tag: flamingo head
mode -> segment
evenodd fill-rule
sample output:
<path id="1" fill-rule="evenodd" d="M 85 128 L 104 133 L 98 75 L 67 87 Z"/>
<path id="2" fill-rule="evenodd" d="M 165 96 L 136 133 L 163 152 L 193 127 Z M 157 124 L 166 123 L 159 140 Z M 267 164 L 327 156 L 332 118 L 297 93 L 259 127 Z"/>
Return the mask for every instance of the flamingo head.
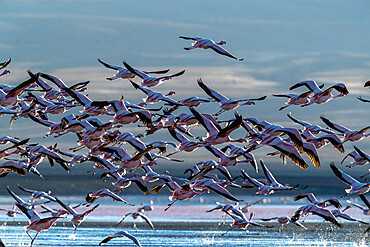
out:
<path id="1" fill-rule="evenodd" d="M 176 92 L 175 91 L 171 91 L 169 92 L 164 96 L 170 96 L 176 94 Z"/>

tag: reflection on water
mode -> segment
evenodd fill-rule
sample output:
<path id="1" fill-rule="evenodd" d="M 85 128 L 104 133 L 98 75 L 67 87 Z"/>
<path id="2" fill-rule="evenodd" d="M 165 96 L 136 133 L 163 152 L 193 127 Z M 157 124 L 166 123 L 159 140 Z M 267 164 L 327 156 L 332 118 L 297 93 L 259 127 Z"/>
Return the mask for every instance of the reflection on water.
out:
<path id="1" fill-rule="evenodd" d="M 79 228 L 75 236 L 75 239 L 70 237 L 73 230 L 72 228 L 54 227 L 46 232 L 41 232 L 35 241 L 33 246 L 96 246 L 108 235 L 121 230 L 126 230 L 137 238 L 143 246 L 240 246 L 366 246 L 367 243 L 365 239 L 350 233 L 346 233 L 344 240 L 333 240 L 326 235 L 309 232 L 299 234 L 291 233 L 281 233 L 277 232 L 273 233 L 251 231 L 247 233 L 243 231 L 233 231 L 221 238 L 223 231 L 195 231 L 173 230 L 142 230 L 134 231 L 130 229 L 87 228 Z M 0 228 L 0 235 L 2 239 L 7 246 L 27 246 L 30 241 L 22 226 L 6 226 Z M 135 246 L 131 241 L 125 238 L 116 238 L 107 243 L 105 246 Z"/>

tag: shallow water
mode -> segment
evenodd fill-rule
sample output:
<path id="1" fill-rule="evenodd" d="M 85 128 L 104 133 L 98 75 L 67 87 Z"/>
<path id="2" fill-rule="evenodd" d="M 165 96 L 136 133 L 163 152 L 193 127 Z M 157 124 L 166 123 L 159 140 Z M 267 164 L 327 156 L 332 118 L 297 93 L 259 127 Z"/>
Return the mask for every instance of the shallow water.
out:
<path id="1" fill-rule="evenodd" d="M 254 205 L 249 209 L 256 214 L 253 220 L 262 224 L 274 226 L 273 228 L 263 228 L 249 227 L 249 234 L 241 230 L 230 231 L 224 237 L 220 236 L 228 230 L 228 225 L 232 220 L 228 217 L 222 220 L 223 212 L 217 211 L 208 214 L 206 211 L 215 207 L 216 198 L 206 197 L 200 201 L 191 200 L 177 204 L 167 211 L 163 211 L 167 203 L 164 199 L 154 203 L 154 211 L 144 213 L 152 220 L 156 230 L 151 230 L 144 221 L 137 220 L 138 231 L 133 230 L 133 218 L 128 218 L 118 227 L 116 223 L 125 213 L 136 211 L 140 200 L 128 196 L 129 201 L 136 204 L 137 206 L 130 206 L 111 201 L 105 198 L 99 199 L 100 206 L 94 211 L 78 229 L 74 236 L 70 221 L 71 216 L 58 221 L 56 225 L 46 231 L 41 232 L 35 241 L 33 246 L 97 246 L 107 236 L 122 230 L 127 231 L 138 238 L 142 246 L 287 246 L 370 246 L 368 235 L 364 233 L 367 225 L 351 224 L 344 224 L 343 228 L 333 227 L 334 231 L 330 232 L 330 224 L 319 224 L 323 220 L 311 215 L 304 224 L 309 229 L 305 230 L 289 224 L 280 232 L 280 225 L 272 222 L 263 222 L 258 219 L 286 215 L 292 215 L 296 209 L 302 205 L 298 202 L 290 201 L 282 206 L 278 197 L 271 197 L 269 201 Z M 9 218 L 4 214 L 0 214 L 0 220 L 4 223 L 0 228 L 0 237 L 7 246 L 28 246 L 30 242 L 24 228 L 27 224 L 27 218 L 19 214 L 14 218 Z M 131 241 L 125 238 L 117 238 L 109 242 L 104 246 L 135 246 Z M 363 215 L 361 210 L 352 207 L 347 212 L 354 217 L 369 222 L 369 216 Z M 5 197 L 0 207 L 11 209 L 12 205 L 10 199 Z M 67 197 L 61 199 L 73 203 L 81 202 L 81 197 Z M 60 206 L 55 203 L 49 203 L 48 206 L 55 208 Z M 76 210 L 83 213 L 87 208 L 81 207 Z M 245 200 L 252 202 L 258 199 L 250 197 Z M 218 222 L 227 222 L 219 226 Z M 41 214 L 43 218 L 49 214 Z M 338 219 L 342 224 L 345 221 Z M 35 232 L 31 231 L 33 237 Z"/>
<path id="2" fill-rule="evenodd" d="M 250 231 L 247 233 L 243 231 L 234 231 L 228 232 L 224 237 L 220 236 L 226 231 L 204 231 L 182 230 L 142 230 L 103 228 L 88 228 L 82 227 L 78 229 L 74 236 L 72 227 L 60 227 L 56 226 L 45 232 L 41 232 L 35 241 L 33 246 L 97 246 L 106 236 L 122 230 L 126 230 L 137 238 L 140 242 L 142 246 L 237 246 L 368 246 L 369 242 L 365 235 L 360 236 L 356 233 L 334 233 L 326 232 L 320 233 L 309 231 L 298 233 L 294 233 L 287 231 L 277 232 L 264 232 Z M 0 235 L 6 246 L 28 246 L 30 240 L 24 230 L 23 226 L 2 226 L 0 229 Z M 103 246 L 135 246 L 131 241 L 125 238 L 115 238 Z"/>

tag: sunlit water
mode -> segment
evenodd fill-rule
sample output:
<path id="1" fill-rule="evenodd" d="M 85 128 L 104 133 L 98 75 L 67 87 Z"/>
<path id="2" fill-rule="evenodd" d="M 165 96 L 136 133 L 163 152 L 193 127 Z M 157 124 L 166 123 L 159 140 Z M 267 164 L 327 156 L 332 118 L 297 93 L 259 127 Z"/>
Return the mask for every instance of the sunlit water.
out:
<path id="1" fill-rule="evenodd" d="M 370 246 L 368 235 L 364 233 L 367 225 L 344 225 L 342 229 L 335 227 L 331 233 L 328 223 L 323 231 L 316 227 L 323 220 L 317 217 L 310 216 L 304 224 L 307 226 L 308 230 L 299 230 L 293 226 L 290 230 L 286 227 L 280 232 L 278 226 L 265 231 L 255 227 L 249 227 L 249 233 L 239 230 L 231 231 L 222 236 L 228 228 L 228 224 L 232 222 L 229 217 L 222 219 L 223 214 L 218 211 L 206 212 L 216 206 L 216 201 L 224 202 L 218 197 L 206 197 L 177 204 L 167 211 L 163 211 L 167 204 L 168 198 L 159 196 L 159 198 L 137 198 L 129 195 L 126 199 L 137 206 L 129 206 L 103 198 L 98 201 L 100 205 L 77 230 L 74 235 L 70 221 L 71 215 L 64 219 L 59 220 L 57 225 L 52 227 L 47 231 L 42 231 L 35 240 L 34 246 L 97 246 L 107 236 L 122 230 L 126 230 L 137 238 L 143 246 L 255 246 Z M 0 237 L 7 246 L 29 246 L 30 240 L 23 227 L 27 225 L 27 218 L 19 214 L 14 218 L 9 218 L 3 212 L 0 216 L 0 221 L 7 222 L 0 226 Z M 293 214 L 304 202 L 298 202 L 290 201 L 283 205 L 279 197 L 271 197 L 269 201 L 254 205 L 249 209 L 257 215 L 252 220 L 265 225 L 269 224 L 258 219 Z M 133 227 L 133 218 L 127 218 L 121 228 L 115 224 L 126 213 L 136 211 L 140 201 L 147 201 L 154 199 L 154 211 L 144 213 L 152 220 L 156 230 L 149 230 L 143 220 L 137 220 L 139 230 L 135 231 Z M 104 246 L 135 246 L 128 238 L 115 238 Z M 369 216 L 363 215 L 361 210 L 352 207 L 347 212 L 354 217 L 369 222 Z M 3 198 L 1 207 L 10 209 L 13 205 L 11 199 Z M 80 197 L 62 197 L 62 200 L 74 203 L 81 202 Z M 55 208 L 61 208 L 57 203 L 49 203 L 48 206 Z M 253 202 L 260 198 L 246 197 L 246 201 Z M 81 207 L 76 210 L 82 212 L 88 209 Z M 225 222 L 226 225 L 219 226 L 217 222 Z M 30 235 L 34 236 L 35 232 L 31 231 Z M 43 218 L 49 214 L 41 214 Z M 306 225 L 308 221 L 312 225 Z"/>
<path id="2" fill-rule="evenodd" d="M 241 231 L 233 231 L 222 237 L 222 231 L 200 231 L 170 230 L 142 230 L 134 231 L 130 229 L 88 228 L 80 227 L 74 237 L 70 237 L 73 231 L 73 228 L 54 227 L 46 232 L 41 232 L 35 241 L 33 246 L 97 246 L 108 235 L 121 230 L 126 230 L 137 238 L 143 246 L 242 246 L 368 246 L 369 242 L 364 238 L 359 238 L 348 233 L 345 241 L 336 241 L 330 240 L 328 233 L 322 235 L 309 233 L 296 234 L 278 233 L 259 233 L 252 231 L 248 233 Z M 1 237 L 7 246 L 28 246 L 30 239 L 26 234 L 22 226 L 8 226 L 0 228 L 0 233 Z M 107 246 L 135 246 L 131 241 L 125 238 L 116 238 L 104 245 Z"/>

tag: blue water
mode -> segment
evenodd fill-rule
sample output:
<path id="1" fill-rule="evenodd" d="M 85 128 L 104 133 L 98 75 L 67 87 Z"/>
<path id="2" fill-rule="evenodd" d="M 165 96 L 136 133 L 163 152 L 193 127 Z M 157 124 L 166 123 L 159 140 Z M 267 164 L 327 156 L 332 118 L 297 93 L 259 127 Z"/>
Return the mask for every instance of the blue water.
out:
<path id="1" fill-rule="evenodd" d="M 174 230 L 141 230 L 135 231 L 131 229 L 88 228 L 79 228 L 74 236 L 72 235 L 73 229 L 69 227 L 54 227 L 45 232 L 41 232 L 34 242 L 34 246 L 97 246 L 106 236 L 122 230 L 126 230 L 137 238 L 140 242 L 142 246 L 222 246 L 318 246 L 368 246 L 370 243 L 365 237 L 357 236 L 353 233 L 345 233 L 345 241 L 330 240 L 333 233 L 327 233 L 319 234 L 308 231 L 301 234 L 291 234 L 275 232 L 273 233 L 258 232 L 251 231 L 247 233 L 243 231 L 233 231 L 222 237 L 223 231 L 196 231 Z M 24 230 L 23 226 L 2 226 L 0 229 L 0 235 L 6 246 L 29 246 L 30 240 Z M 115 238 L 103 246 L 136 246 L 129 240 L 125 238 Z"/>
<path id="2" fill-rule="evenodd" d="M 53 227 L 49 231 L 40 233 L 34 242 L 34 246 L 97 246 L 107 236 L 121 230 L 126 230 L 137 238 L 140 242 L 142 246 L 235 246 L 368 246 L 369 242 L 364 238 L 353 236 L 350 233 L 346 234 L 346 241 L 338 241 L 330 240 L 329 235 L 325 234 L 321 235 L 309 233 L 297 234 L 275 233 L 259 233 L 251 231 L 248 233 L 241 231 L 235 231 L 227 233 L 228 234 L 221 238 L 222 231 L 188 231 L 158 230 L 154 231 L 148 230 L 142 230 L 134 231 L 130 229 L 85 228 L 82 227 L 78 229 L 75 235 L 72 236 L 73 228 Z M 30 243 L 30 239 L 26 234 L 22 226 L 3 226 L 0 230 L 1 237 L 6 246 L 26 246 Z M 135 246 L 128 238 L 116 238 L 104 245 L 107 246 Z M 354 241 L 350 240 L 354 237 Z"/>

